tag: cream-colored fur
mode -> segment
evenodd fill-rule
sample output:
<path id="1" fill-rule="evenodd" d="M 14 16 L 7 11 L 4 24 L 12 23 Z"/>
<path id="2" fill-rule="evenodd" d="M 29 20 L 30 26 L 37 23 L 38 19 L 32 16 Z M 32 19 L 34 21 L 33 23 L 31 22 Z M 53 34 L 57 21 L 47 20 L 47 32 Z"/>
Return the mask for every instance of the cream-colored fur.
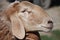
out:
<path id="1" fill-rule="evenodd" d="M 26 32 L 31 31 L 42 31 L 46 32 L 50 31 L 53 26 L 52 27 L 53 24 L 52 23 L 48 24 L 48 21 L 52 21 L 52 18 L 39 6 L 38 6 L 26 1 L 23 1 L 21 2 L 16 1 L 12 3 L 7 7 L 7 9 L 3 11 L 5 12 L 3 12 L 5 16 L 6 16 L 8 21 L 11 23 L 11 27 L 10 28 L 12 29 L 10 29 L 13 35 L 20 39 L 23 39 L 25 35 L 25 29 L 26 31 Z"/>

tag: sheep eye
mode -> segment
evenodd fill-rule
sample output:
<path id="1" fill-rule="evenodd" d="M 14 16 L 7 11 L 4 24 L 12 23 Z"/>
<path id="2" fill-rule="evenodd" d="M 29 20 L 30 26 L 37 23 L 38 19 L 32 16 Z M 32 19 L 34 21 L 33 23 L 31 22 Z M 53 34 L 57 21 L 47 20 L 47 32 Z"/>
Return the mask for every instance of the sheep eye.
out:
<path id="1" fill-rule="evenodd" d="M 28 9 L 24 9 L 26 10 L 20 11 L 23 13 Z"/>

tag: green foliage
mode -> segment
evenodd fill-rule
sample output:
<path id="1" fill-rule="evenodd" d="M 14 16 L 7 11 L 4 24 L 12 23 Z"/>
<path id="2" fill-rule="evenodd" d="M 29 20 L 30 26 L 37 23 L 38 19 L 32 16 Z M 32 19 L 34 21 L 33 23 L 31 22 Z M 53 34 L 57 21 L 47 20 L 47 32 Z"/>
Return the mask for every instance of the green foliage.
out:
<path id="1" fill-rule="evenodd" d="M 46 36 L 41 36 L 41 40 L 53 40 L 51 38 L 45 35 Z"/>
<path id="2" fill-rule="evenodd" d="M 60 37 L 60 30 L 54 30 L 53 32 L 52 30 L 52 34 L 56 36 L 56 37 Z"/>
<path id="3" fill-rule="evenodd" d="M 60 40 L 60 30 L 55 30 L 53 31 L 52 32 L 52 36 L 50 36 L 50 37 L 46 35 L 42 36 L 41 35 L 41 40 Z"/>
<path id="4" fill-rule="evenodd" d="M 59 40 L 60 40 L 60 30 L 56 30 L 52 31 L 53 36 L 52 34 L 52 36 Z"/>

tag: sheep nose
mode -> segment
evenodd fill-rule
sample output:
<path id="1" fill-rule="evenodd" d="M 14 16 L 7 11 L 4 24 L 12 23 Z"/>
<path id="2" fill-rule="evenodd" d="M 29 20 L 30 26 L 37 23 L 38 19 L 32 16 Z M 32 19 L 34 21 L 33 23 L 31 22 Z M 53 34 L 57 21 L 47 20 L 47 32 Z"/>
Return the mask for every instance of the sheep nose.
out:
<path id="1" fill-rule="evenodd" d="M 52 21 L 48 21 L 48 24 L 52 23 L 53 25 L 53 22 Z"/>

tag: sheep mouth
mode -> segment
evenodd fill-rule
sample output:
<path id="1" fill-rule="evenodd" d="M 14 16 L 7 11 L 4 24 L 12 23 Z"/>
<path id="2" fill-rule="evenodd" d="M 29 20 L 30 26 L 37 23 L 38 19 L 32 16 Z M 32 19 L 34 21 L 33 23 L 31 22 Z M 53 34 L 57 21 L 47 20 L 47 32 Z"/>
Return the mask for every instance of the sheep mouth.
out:
<path id="1" fill-rule="evenodd" d="M 43 26 L 41 27 L 48 29 L 47 31 L 42 30 L 38 30 L 38 31 L 48 33 L 46 32 L 51 32 L 53 27 L 54 26 L 49 27 Z"/>
<path id="2" fill-rule="evenodd" d="M 48 33 L 46 32 L 51 32 L 53 27 L 49 27 L 41 26 L 44 28 L 49 29 L 47 31 L 43 30 L 37 30 L 35 31 L 43 32 Z"/>
<path id="3" fill-rule="evenodd" d="M 49 27 L 41 26 L 47 29 L 52 29 L 54 27 Z"/>

